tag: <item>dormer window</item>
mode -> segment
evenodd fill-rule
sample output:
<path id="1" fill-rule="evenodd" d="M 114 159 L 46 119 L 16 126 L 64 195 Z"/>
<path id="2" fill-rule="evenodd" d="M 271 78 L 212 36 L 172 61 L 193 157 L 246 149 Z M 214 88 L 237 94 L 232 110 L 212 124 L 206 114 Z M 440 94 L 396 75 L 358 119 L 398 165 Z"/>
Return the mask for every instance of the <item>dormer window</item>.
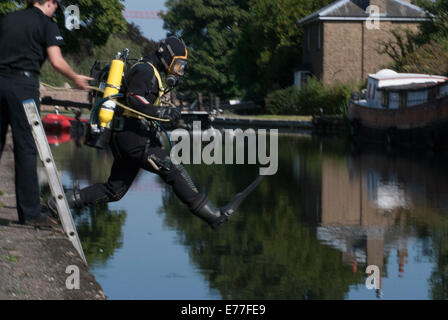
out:
<path id="1" fill-rule="evenodd" d="M 322 24 L 318 24 L 317 41 L 317 48 L 320 49 L 321 49 L 321 30 Z"/>
<path id="2" fill-rule="evenodd" d="M 306 35 L 306 46 L 307 50 L 310 50 L 310 28 L 307 28 Z"/>

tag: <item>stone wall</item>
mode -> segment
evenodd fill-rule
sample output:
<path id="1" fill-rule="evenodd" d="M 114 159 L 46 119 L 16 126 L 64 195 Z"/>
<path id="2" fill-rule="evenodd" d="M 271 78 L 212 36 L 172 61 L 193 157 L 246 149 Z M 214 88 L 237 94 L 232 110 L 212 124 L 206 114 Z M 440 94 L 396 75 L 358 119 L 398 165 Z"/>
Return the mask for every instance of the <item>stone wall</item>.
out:
<path id="1" fill-rule="evenodd" d="M 321 78 L 324 82 L 329 84 L 337 81 L 346 82 L 355 81 L 353 82 L 365 81 L 368 75 L 390 66 L 392 59 L 384 53 L 380 53 L 384 42 L 394 39 L 390 30 L 399 30 L 403 33 L 406 28 L 417 32 L 419 25 L 418 23 L 405 23 L 401 22 L 381 21 L 378 29 L 370 29 L 366 28 L 365 21 L 352 21 L 348 22 L 332 21 L 326 21 L 324 24 L 323 43 L 324 47 L 323 52 L 323 72 Z"/>
<path id="2" fill-rule="evenodd" d="M 405 29 L 409 29 L 413 31 L 417 31 L 419 27 L 419 22 L 402 22 L 380 21 L 379 29 L 368 29 L 364 21 L 326 21 L 324 22 L 315 22 L 305 25 L 302 44 L 303 48 L 303 63 L 309 65 L 312 73 L 325 83 L 330 84 L 339 81 L 346 83 L 353 82 L 365 81 L 368 75 L 390 66 L 392 59 L 384 53 L 380 53 L 383 47 L 383 43 L 387 42 L 393 38 L 390 30 L 399 30 L 404 33 Z M 307 46 L 307 35 L 308 31 L 310 37 L 309 50 Z M 321 38 L 321 48 L 318 48 L 318 39 L 319 33 Z"/>
<path id="3" fill-rule="evenodd" d="M 321 78 L 324 83 L 329 84 L 337 81 L 348 82 L 348 81 L 361 79 L 362 74 L 361 70 L 362 60 L 362 24 L 359 22 L 352 22 L 326 21 L 324 24 L 323 42 L 324 46 L 323 59 L 323 74 Z"/>

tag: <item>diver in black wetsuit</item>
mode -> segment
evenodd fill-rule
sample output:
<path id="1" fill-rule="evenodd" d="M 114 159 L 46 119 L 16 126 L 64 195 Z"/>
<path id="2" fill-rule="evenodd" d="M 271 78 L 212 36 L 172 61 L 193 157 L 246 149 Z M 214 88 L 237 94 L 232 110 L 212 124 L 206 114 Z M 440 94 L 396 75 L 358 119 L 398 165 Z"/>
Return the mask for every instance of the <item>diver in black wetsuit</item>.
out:
<path id="1" fill-rule="evenodd" d="M 172 163 L 169 152 L 163 149 L 156 135 L 157 131 L 149 121 L 129 111 L 125 110 L 121 115 L 124 119 L 124 126 L 122 131 L 112 133 L 110 145 L 114 157 L 114 161 L 109 179 L 106 183 L 96 184 L 80 190 L 75 190 L 67 195 L 70 207 L 80 208 L 86 205 L 117 201 L 125 195 L 141 168 L 142 169 L 158 174 L 167 184 L 171 185 L 178 198 L 187 205 L 192 213 L 206 221 L 213 229 L 217 228 L 231 216 L 243 200 L 261 181 L 261 176 L 223 208 L 217 208 L 201 193 L 197 189 L 183 166 Z M 164 93 L 160 75 L 158 70 L 163 70 L 167 75 L 166 82 L 173 86 L 184 74 L 188 53 L 184 42 L 174 37 L 165 39 L 154 53 L 144 58 L 128 70 L 125 75 L 126 90 L 125 95 L 127 104 L 134 109 L 149 116 L 169 119 L 174 124 L 180 119 L 180 111 L 176 108 L 159 107 L 161 98 Z M 49 202 L 49 207 L 55 210 L 55 202 L 53 198 Z"/>

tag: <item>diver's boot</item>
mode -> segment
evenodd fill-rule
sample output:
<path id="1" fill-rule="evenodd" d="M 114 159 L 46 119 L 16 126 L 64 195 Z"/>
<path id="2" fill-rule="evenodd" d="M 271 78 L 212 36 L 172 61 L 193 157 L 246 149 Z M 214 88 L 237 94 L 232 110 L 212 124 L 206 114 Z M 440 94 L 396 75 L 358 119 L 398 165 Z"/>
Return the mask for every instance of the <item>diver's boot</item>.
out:
<path id="1" fill-rule="evenodd" d="M 76 190 L 69 190 L 71 191 L 67 191 L 66 196 L 67 201 L 70 208 L 82 208 L 83 204 L 82 200 L 81 200 L 79 192 Z M 58 216 L 58 212 L 56 202 L 56 198 L 52 197 L 47 201 L 47 205 L 50 210 L 57 216 Z"/>
<path id="2" fill-rule="evenodd" d="M 231 217 L 235 212 L 244 200 L 261 182 L 264 176 L 259 176 L 256 180 L 249 185 L 246 189 L 239 193 L 226 205 L 220 208 L 217 208 L 205 197 L 198 209 L 193 210 L 193 214 L 206 221 L 210 225 L 212 229 L 217 229 Z"/>
<path id="3" fill-rule="evenodd" d="M 223 213 L 220 208 L 216 208 L 207 198 L 205 198 L 205 202 L 197 209 L 196 210 L 192 210 L 193 214 L 197 216 L 205 221 L 209 224 L 212 229 L 216 229 L 222 224 L 227 221 L 229 217 L 224 214 Z"/>

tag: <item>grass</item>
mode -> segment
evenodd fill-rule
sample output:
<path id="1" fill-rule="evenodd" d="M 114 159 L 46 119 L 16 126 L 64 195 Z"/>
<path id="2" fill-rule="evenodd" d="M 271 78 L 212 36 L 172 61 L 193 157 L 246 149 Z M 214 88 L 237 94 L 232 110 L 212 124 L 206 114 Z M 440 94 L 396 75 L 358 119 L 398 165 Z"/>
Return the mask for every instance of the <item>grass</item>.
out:
<path id="1" fill-rule="evenodd" d="M 10 262 L 16 262 L 18 261 L 18 257 L 6 255 L 5 257 L 4 255 L 5 260 L 9 261 Z"/>

